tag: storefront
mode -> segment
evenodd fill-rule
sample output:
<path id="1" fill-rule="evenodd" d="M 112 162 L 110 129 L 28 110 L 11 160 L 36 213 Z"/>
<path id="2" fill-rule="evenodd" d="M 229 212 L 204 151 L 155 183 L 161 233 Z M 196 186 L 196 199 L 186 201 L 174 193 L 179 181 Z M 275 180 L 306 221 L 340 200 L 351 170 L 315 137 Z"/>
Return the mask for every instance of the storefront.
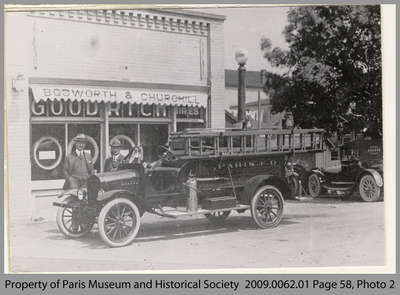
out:
<path id="1" fill-rule="evenodd" d="M 174 90 L 164 90 L 150 91 L 126 88 L 110 88 L 67 86 L 52 86 L 41 84 L 34 84 L 41 81 L 31 79 L 30 89 L 31 111 L 31 134 L 32 162 L 31 169 L 32 181 L 47 180 L 63 180 L 62 164 L 64 157 L 72 151 L 72 140 L 77 134 L 82 133 L 88 137 L 87 152 L 91 154 L 94 162 L 94 167 L 97 172 L 102 172 L 105 159 L 109 153 L 108 143 L 116 137 L 122 142 L 123 146 L 121 153 L 125 155 L 135 146 L 140 146 L 143 151 L 143 161 L 148 162 L 156 160 L 159 154 L 159 146 L 167 144 L 169 132 L 184 129 L 190 127 L 205 127 L 205 122 L 207 102 L 207 94 L 199 92 L 181 92 Z M 55 187 L 60 187 L 59 182 L 55 182 Z"/>
<path id="2" fill-rule="evenodd" d="M 159 156 L 159 146 L 167 143 L 169 132 L 190 128 L 209 127 L 224 128 L 224 113 L 223 16 L 175 10 L 100 10 L 95 11 L 50 11 L 18 12 L 7 14 L 6 49 L 6 64 L 8 136 L 8 170 L 10 203 L 17 213 L 22 202 L 31 211 L 37 198 L 54 196 L 60 191 L 63 181 L 63 161 L 73 148 L 72 140 L 79 132 L 84 134 L 90 139 L 85 149 L 93 156 L 95 172 L 103 172 L 105 159 L 110 156 L 109 141 L 117 137 L 123 144 L 122 153 L 126 154 L 133 146 L 140 146 L 143 151 L 143 161 L 150 162 Z M 9 134 L 19 134 L 15 138 Z"/>

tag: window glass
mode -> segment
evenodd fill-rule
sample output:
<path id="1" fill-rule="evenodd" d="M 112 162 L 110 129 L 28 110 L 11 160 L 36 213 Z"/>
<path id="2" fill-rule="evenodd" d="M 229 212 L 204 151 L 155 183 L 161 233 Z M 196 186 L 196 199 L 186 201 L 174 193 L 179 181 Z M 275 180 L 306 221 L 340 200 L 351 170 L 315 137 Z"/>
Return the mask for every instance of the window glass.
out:
<path id="1" fill-rule="evenodd" d="M 331 160 L 339 160 L 339 154 L 338 149 L 335 149 L 331 151 Z"/>
<path id="2" fill-rule="evenodd" d="M 176 115 L 178 119 L 182 118 L 189 119 L 205 119 L 205 108 L 194 107 L 184 106 L 178 106 Z"/>
<path id="3" fill-rule="evenodd" d="M 80 124 L 68 124 L 68 148 L 67 152 L 74 152 L 75 148 L 71 141 L 76 136 L 81 133 L 86 135 L 89 139 L 88 143 L 86 144 L 85 151 L 91 155 L 93 160 L 94 168 L 95 170 L 100 171 L 100 150 L 101 146 L 100 141 L 100 124 Z"/>
<path id="4" fill-rule="evenodd" d="M 205 127 L 205 123 L 191 122 L 178 122 L 177 125 L 177 132 L 182 131 L 186 129 L 203 128 Z"/>
<path id="5" fill-rule="evenodd" d="M 143 147 L 143 160 L 146 162 L 150 162 L 154 161 L 158 159 L 161 152 L 159 146 L 161 145 L 166 146 L 168 139 L 168 124 L 150 125 L 140 125 L 140 135 L 141 143 Z"/>
<path id="6" fill-rule="evenodd" d="M 121 143 L 122 144 L 121 153 L 125 156 L 128 154 L 130 149 L 138 144 L 137 139 L 137 131 L 138 125 L 136 124 L 121 124 L 113 123 L 109 125 L 109 134 L 110 142 L 113 138 L 117 138 Z M 108 154 L 107 157 L 109 156 Z"/>
<path id="7" fill-rule="evenodd" d="M 32 124 L 31 149 L 31 174 L 32 180 L 46 180 L 61 179 L 64 177 L 62 171 L 65 154 L 65 124 Z"/>

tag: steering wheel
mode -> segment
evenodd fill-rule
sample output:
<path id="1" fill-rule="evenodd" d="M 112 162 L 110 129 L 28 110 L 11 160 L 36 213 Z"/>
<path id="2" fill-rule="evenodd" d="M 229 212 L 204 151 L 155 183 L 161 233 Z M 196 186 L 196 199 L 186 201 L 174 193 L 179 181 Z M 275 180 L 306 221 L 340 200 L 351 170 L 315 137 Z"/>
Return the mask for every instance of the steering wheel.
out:
<path id="1" fill-rule="evenodd" d="M 175 160 L 176 158 L 176 156 L 166 147 L 162 145 L 159 145 L 160 148 L 166 152 L 160 155 L 161 158 L 169 161 L 171 160 Z"/>

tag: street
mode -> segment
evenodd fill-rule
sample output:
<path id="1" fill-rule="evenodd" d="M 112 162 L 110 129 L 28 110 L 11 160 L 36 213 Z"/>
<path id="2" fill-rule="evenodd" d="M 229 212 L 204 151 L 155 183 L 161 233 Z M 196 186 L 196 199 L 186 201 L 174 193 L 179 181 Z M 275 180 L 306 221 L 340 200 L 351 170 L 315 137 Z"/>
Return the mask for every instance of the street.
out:
<path id="1" fill-rule="evenodd" d="M 11 225 L 11 272 L 70 272 L 93 271 L 183 270 L 255 268 L 359 266 L 376 266 L 384 264 L 384 202 L 364 203 L 355 198 L 344 200 L 328 197 L 313 200 L 307 199 L 300 201 L 286 201 L 283 220 L 276 228 L 263 230 L 256 228 L 248 210 L 243 214 L 234 213 L 221 225 L 212 225 L 203 217 L 192 218 L 170 219 L 148 214 L 144 215 L 138 237 L 131 245 L 121 248 L 110 248 L 104 244 L 95 227 L 88 236 L 78 239 L 66 239 L 58 230 L 55 220 L 56 208 L 51 208 L 54 220 L 46 219 L 45 223 L 15 224 Z"/>

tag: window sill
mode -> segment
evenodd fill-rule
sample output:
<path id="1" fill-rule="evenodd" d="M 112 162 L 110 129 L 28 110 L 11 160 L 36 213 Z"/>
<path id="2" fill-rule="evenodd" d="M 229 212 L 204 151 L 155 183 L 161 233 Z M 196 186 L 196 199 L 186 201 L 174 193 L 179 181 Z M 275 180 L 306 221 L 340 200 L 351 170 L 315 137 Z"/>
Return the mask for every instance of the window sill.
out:
<path id="1" fill-rule="evenodd" d="M 64 179 L 58 179 L 56 180 L 43 180 L 31 181 L 31 190 L 34 191 L 38 191 L 57 190 L 61 190 L 63 186 L 64 182 Z"/>

